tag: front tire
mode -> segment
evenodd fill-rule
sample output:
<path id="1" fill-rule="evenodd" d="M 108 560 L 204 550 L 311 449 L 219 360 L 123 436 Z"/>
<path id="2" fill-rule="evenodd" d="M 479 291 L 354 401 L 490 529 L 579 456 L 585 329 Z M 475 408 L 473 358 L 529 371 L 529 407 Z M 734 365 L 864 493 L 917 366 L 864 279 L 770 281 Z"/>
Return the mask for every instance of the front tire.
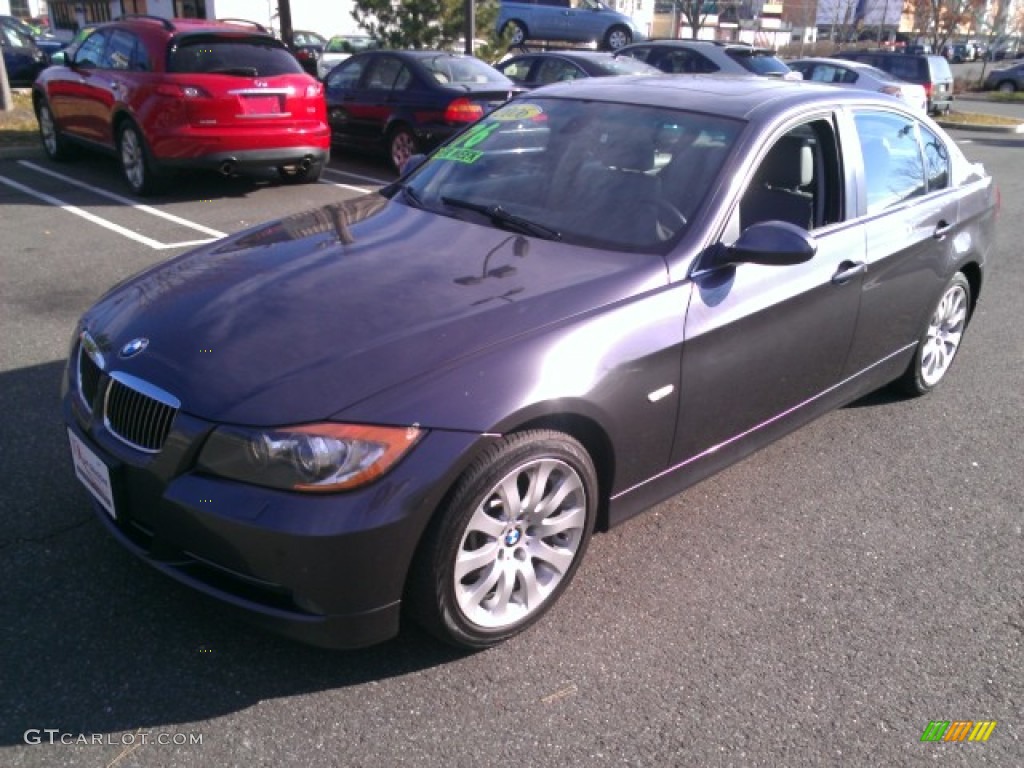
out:
<path id="1" fill-rule="evenodd" d="M 44 150 L 49 158 L 55 161 L 67 160 L 72 154 L 67 140 L 57 127 L 48 103 L 41 100 L 36 109 L 40 132 L 40 136 Z"/>
<path id="2" fill-rule="evenodd" d="M 913 359 L 908 369 L 898 383 L 903 391 L 912 396 L 926 395 L 940 384 L 948 372 L 959 348 L 970 316 L 971 304 L 971 287 L 963 273 L 957 273 L 948 284 L 930 317 L 926 328 L 919 342 Z"/>
<path id="3" fill-rule="evenodd" d="M 131 191 L 138 196 L 145 196 L 155 193 L 160 188 L 160 180 L 152 167 L 144 137 L 138 127 L 132 121 L 125 121 L 121 126 L 118 133 L 118 155 L 123 176 Z"/>
<path id="4" fill-rule="evenodd" d="M 630 31 L 625 26 L 615 26 L 608 30 L 605 36 L 605 47 L 609 50 L 613 51 L 618 50 L 632 42 L 632 36 Z"/>
<path id="5" fill-rule="evenodd" d="M 493 646 L 527 629 L 549 610 L 571 581 L 583 557 L 595 524 L 598 486 L 594 465 L 584 448 L 568 435 L 546 429 L 509 435 L 479 457 L 464 474 L 426 533 L 414 562 L 409 581 L 409 606 L 418 622 L 439 639 L 459 647 L 476 650 Z"/>

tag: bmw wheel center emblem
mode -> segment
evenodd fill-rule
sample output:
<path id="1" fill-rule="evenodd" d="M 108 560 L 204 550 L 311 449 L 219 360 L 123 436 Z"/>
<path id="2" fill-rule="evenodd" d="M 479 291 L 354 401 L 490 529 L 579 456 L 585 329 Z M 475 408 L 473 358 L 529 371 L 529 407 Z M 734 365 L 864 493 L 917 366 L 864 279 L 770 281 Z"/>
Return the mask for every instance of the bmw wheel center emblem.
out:
<path id="1" fill-rule="evenodd" d="M 148 346 L 149 342 L 148 338 L 136 338 L 126 343 L 120 350 L 120 356 L 123 358 L 130 358 L 140 353 Z"/>

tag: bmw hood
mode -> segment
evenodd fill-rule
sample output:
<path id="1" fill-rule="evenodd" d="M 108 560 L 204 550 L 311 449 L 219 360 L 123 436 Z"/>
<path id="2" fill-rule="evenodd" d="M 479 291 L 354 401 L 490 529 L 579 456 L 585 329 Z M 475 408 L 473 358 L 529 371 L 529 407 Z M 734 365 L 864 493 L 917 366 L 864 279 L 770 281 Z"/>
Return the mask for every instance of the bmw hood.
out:
<path id="1" fill-rule="evenodd" d="M 659 256 L 598 251 L 524 236 L 416 209 L 375 194 L 267 223 L 160 264 L 114 288 L 84 315 L 81 323 L 103 354 L 108 371 L 121 371 L 145 380 L 180 399 L 182 410 L 203 419 L 246 425 L 283 425 L 325 419 L 367 398 L 515 337 L 666 283 L 665 263 Z"/>

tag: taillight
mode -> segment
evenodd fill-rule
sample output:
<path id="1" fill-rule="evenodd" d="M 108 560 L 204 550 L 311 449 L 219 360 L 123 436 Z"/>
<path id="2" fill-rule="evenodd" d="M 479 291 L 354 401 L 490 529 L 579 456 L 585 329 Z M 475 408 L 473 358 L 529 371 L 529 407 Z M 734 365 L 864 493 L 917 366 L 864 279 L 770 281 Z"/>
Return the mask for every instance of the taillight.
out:
<path id="1" fill-rule="evenodd" d="M 318 82 L 306 86 L 305 98 L 316 98 L 322 96 L 323 92 L 323 85 Z"/>
<path id="2" fill-rule="evenodd" d="M 448 106 L 445 112 L 444 119 L 450 122 L 473 122 L 484 116 L 484 109 L 478 104 L 472 102 L 467 98 L 461 97 L 452 101 Z"/>
<path id="3" fill-rule="evenodd" d="M 925 91 L 926 97 L 930 99 L 932 95 L 933 89 L 933 83 L 924 83 L 923 86 Z"/>
<path id="4" fill-rule="evenodd" d="M 157 86 L 156 91 L 158 95 L 164 96 L 175 99 L 183 99 L 210 98 L 210 94 L 202 88 L 197 86 L 183 85 L 165 83 Z"/>

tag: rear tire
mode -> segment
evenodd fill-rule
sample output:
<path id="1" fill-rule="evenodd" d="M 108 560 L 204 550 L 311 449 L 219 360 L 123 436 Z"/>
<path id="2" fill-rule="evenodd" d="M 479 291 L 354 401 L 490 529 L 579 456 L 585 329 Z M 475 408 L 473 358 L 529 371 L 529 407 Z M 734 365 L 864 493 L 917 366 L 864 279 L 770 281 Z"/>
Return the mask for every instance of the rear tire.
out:
<path id="1" fill-rule="evenodd" d="M 398 126 L 391 131 L 388 140 L 388 151 L 392 166 L 397 173 L 401 173 L 403 167 L 410 157 L 420 152 L 418 143 L 412 131 L 404 126 Z"/>
<path id="2" fill-rule="evenodd" d="M 942 382 L 952 365 L 959 347 L 970 316 L 972 301 L 970 285 L 964 274 L 958 272 L 947 285 L 929 319 L 926 328 L 919 341 L 911 364 L 896 385 L 905 393 L 912 396 L 920 396 L 930 392 Z"/>
<path id="3" fill-rule="evenodd" d="M 501 31 L 501 35 L 509 34 L 509 44 L 512 46 L 520 46 L 524 44 L 528 38 L 528 31 L 526 26 L 521 22 L 514 20 L 510 20 L 504 25 Z"/>
<path id="4" fill-rule="evenodd" d="M 161 180 L 153 169 L 149 151 L 142 133 L 135 123 L 127 119 L 119 128 L 117 147 L 123 177 L 133 193 L 139 196 L 146 196 L 156 193 L 161 187 Z"/>
<path id="5" fill-rule="evenodd" d="M 1003 81 L 998 84 L 997 91 L 1005 93 L 1014 93 L 1017 89 L 1015 83 L 1012 81 Z"/>

